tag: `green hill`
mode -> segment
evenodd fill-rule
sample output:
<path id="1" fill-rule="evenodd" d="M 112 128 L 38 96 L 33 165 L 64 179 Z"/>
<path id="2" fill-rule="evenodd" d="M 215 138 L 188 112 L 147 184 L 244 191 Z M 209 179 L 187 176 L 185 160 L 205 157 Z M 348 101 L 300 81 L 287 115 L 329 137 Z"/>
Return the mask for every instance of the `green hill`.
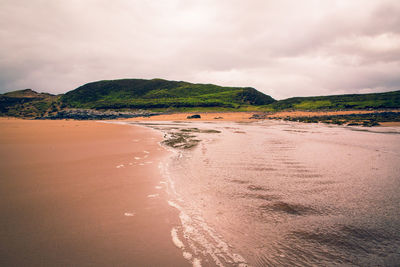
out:
<path id="1" fill-rule="evenodd" d="M 67 107 L 78 108 L 111 109 L 131 109 L 198 108 L 206 107 L 213 108 L 238 108 L 242 106 L 259 105 L 266 105 L 275 101 L 273 98 L 260 92 L 253 88 L 247 87 L 243 88 L 239 87 L 224 87 L 211 84 L 196 84 L 180 81 L 170 81 L 159 79 L 146 80 L 142 79 L 123 79 L 119 80 L 108 80 L 89 83 L 67 93 L 61 97 L 62 104 Z"/>
<path id="2" fill-rule="evenodd" d="M 39 93 L 29 89 L 0 94 L 0 116 L 52 118 L 57 118 L 66 113 L 77 114 L 94 114 L 98 117 L 101 111 L 105 117 L 116 115 L 109 112 L 127 112 L 140 114 L 139 109 L 146 113 L 170 111 L 220 111 L 224 110 L 237 111 L 269 111 L 292 110 L 334 110 L 379 109 L 400 109 L 400 91 L 368 94 L 357 94 L 305 97 L 295 97 L 278 101 L 250 87 L 226 87 L 210 84 L 197 84 L 181 81 L 171 81 L 159 79 L 146 80 L 142 79 L 122 79 L 118 80 L 107 80 L 88 83 L 62 95 L 53 95 L 46 93 Z"/>
<path id="3" fill-rule="evenodd" d="M 364 109 L 379 109 L 400 108 L 400 91 L 394 91 L 392 92 L 364 94 L 354 94 L 338 95 L 326 96 L 304 97 L 295 97 L 275 102 L 270 105 L 274 110 L 329 110 Z"/>
<path id="4" fill-rule="evenodd" d="M 0 95 L 0 116 L 27 117 L 42 117 L 52 112 L 57 112 L 59 108 L 58 105 L 58 96 L 53 95 L 46 93 L 39 93 L 34 91 L 30 89 L 25 89 L 7 93 Z"/>

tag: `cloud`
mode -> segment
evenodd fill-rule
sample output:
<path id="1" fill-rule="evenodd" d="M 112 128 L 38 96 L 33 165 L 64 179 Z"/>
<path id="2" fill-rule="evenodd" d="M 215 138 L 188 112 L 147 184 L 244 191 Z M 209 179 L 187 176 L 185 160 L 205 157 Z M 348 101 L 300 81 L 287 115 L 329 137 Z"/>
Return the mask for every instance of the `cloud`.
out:
<path id="1" fill-rule="evenodd" d="M 353 0 L 312 1 L 223 0 L 215 1 L 167 0 L 163 1 L 117 0 L 113 1 L 99 0 L 71 1 L 53 0 L 0 0 L 0 92 L 28 88 L 56 93 L 66 92 L 90 81 L 121 78 L 161 78 L 236 86 L 252 86 L 276 98 L 296 96 L 395 90 L 400 88 L 400 2 L 393 0 Z"/>

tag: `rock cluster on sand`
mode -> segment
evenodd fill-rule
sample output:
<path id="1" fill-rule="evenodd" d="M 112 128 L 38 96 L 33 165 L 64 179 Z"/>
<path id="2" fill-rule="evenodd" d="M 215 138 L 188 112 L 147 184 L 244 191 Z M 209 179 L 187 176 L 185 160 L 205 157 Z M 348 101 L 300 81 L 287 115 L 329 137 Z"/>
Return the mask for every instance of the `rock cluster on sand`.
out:
<path id="1" fill-rule="evenodd" d="M 194 119 L 201 118 L 201 116 L 197 114 L 194 115 L 188 116 L 187 115 L 187 119 Z"/>
<path id="2" fill-rule="evenodd" d="M 267 117 L 267 113 L 262 113 L 264 114 L 254 114 L 248 119 L 266 119 Z"/>

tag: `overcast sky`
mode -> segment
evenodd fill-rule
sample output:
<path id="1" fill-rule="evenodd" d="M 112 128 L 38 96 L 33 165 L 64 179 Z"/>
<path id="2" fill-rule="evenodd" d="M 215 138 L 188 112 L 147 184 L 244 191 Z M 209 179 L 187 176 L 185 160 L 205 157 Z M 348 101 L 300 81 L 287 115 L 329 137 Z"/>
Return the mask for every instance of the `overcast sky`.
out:
<path id="1" fill-rule="evenodd" d="M 400 0 L 394 0 L 195 0 L 0 0 L 0 92 L 29 88 L 42 92 L 63 93 L 91 81 L 124 78 L 159 78 L 234 86 L 251 86 L 278 99 L 294 96 L 301 96 L 352 93 L 380 92 L 400 89 Z"/>

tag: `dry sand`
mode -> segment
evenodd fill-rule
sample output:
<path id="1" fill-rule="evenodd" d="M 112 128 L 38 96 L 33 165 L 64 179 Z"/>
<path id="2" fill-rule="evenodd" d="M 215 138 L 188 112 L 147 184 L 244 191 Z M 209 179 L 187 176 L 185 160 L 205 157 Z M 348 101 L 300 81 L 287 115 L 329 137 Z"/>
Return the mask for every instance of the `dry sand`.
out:
<path id="1" fill-rule="evenodd" d="M 143 117 L 127 119 L 130 121 L 216 121 L 229 121 L 244 122 L 255 121 L 255 119 L 249 119 L 254 114 L 265 114 L 262 112 L 203 112 L 195 113 L 186 112 L 182 113 L 177 113 L 147 117 Z M 277 112 L 267 115 L 267 117 L 271 118 L 298 117 L 303 117 L 335 115 L 361 114 L 365 114 L 379 112 L 385 112 L 383 111 L 355 110 L 353 111 L 328 111 L 324 112 L 320 111 L 316 112 L 306 111 L 291 111 Z M 187 119 L 188 116 L 195 115 L 193 114 L 197 114 L 201 115 L 201 119 Z M 400 112 L 400 110 L 385 110 L 385 111 L 396 112 Z"/>
<path id="2" fill-rule="evenodd" d="M 143 117 L 127 119 L 130 121 L 255 121 L 248 119 L 256 112 L 211 112 L 209 113 L 201 112 L 199 113 L 177 113 L 162 115 L 147 117 Z M 194 115 L 195 114 L 200 114 L 202 118 L 198 119 L 187 119 L 188 116 Z"/>
<path id="3" fill-rule="evenodd" d="M 373 110 L 358 110 L 336 111 L 287 111 L 277 112 L 269 115 L 268 117 L 274 118 L 275 117 L 302 117 L 323 116 L 339 115 L 360 114 L 364 114 L 384 112 L 400 112 L 400 110 L 396 109 L 394 110 L 385 110 L 381 111 Z"/>
<path id="4" fill-rule="evenodd" d="M 173 245 L 170 232 L 172 227 L 179 223 L 176 211 L 169 206 L 165 200 L 164 190 L 156 189 L 161 185 L 157 162 L 168 153 L 160 148 L 156 142 L 161 140 L 161 135 L 149 129 L 133 126 L 110 124 L 88 121 L 36 121 L 12 119 L 0 119 L 0 213 L 0 266 L 179 266 L 184 266 L 188 264 L 183 258 L 180 250 Z"/>

